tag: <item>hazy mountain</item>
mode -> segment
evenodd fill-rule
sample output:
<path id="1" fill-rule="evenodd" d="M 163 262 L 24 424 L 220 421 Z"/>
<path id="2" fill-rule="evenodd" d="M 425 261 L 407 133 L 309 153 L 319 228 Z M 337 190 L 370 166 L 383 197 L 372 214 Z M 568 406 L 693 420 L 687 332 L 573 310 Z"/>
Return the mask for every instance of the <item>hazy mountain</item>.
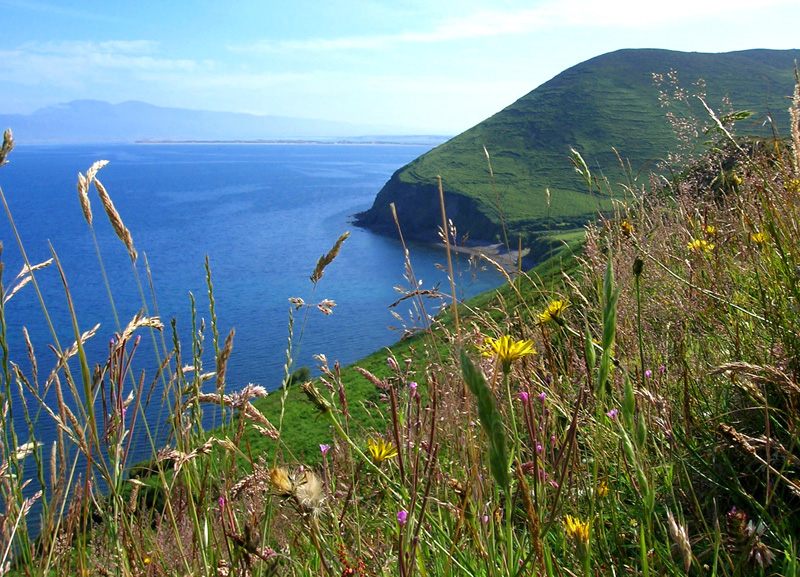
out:
<path id="1" fill-rule="evenodd" d="M 288 139 L 322 139 L 357 136 L 368 134 L 403 134 L 403 130 L 396 127 L 359 125 L 342 122 L 275 116 L 262 116 L 249 114 L 193 110 L 155 106 L 141 102 L 131 101 L 115 104 L 93 100 L 79 100 L 43 108 L 29 115 L 0 115 L 0 130 L 11 127 L 18 142 L 80 142 L 154 140 L 265 140 Z"/>
<path id="2" fill-rule="evenodd" d="M 605 177 L 621 196 L 620 183 L 639 176 L 646 181 L 648 174 L 667 153 L 676 149 L 676 139 L 659 101 L 659 88 L 654 85 L 653 73 L 667 74 L 675 69 L 680 84 L 691 93 L 698 78 L 706 80 L 708 105 L 723 111 L 723 97 L 728 97 L 734 109 L 754 112 L 752 118 L 737 123 L 737 132 L 772 136 L 772 127 L 766 120 L 771 117 L 783 136 L 789 136 L 788 108 L 794 84 L 794 61 L 800 58 L 800 50 L 754 50 L 717 54 L 643 50 L 623 50 L 599 56 L 564 71 L 503 110 L 398 170 L 377 196 L 372 208 L 358 216 L 358 224 L 375 230 L 396 234 L 389 205 L 394 202 L 405 235 L 434 239 L 441 221 L 437 176 L 442 176 L 448 213 L 461 234 L 469 233 L 473 239 L 496 240 L 501 236 L 500 217 L 483 147 L 489 151 L 505 223 L 515 244 L 519 234 L 530 244 L 554 231 L 576 229 L 611 205 L 608 197 L 590 193 L 570 161 L 570 148 L 578 150 L 597 177 Z M 685 106 L 673 108 L 677 114 L 695 114 L 709 125 L 710 121 L 699 100 L 691 99 L 692 113 Z M 622 171 L 619 158 L 629 163 L 630 171 Z"/>

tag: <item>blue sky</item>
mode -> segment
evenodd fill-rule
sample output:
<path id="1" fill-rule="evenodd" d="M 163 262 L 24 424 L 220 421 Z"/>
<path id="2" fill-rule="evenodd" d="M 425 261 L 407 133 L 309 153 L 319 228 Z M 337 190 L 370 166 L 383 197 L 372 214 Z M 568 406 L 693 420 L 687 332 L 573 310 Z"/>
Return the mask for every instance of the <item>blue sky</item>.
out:
<path id="1" fill-rule="evenodd" d="M 114 103 L 135 99 L 158 105 L 347 121 L 360 124 L 391 125 L 408 132 L 456 134 L 483 120 L 568 67 L 603 53 L 622 48 L 662 48 L 688 51 L 721 52 L 754 48 L 797 49 L 800 2 L 793 0 L 674 0 L 658 3 L 647 0 L 485 0 L 234 0 L 230 1 L 0 0 L 0 113 L 27 113 L 54 103 L 90 98 Z"/>

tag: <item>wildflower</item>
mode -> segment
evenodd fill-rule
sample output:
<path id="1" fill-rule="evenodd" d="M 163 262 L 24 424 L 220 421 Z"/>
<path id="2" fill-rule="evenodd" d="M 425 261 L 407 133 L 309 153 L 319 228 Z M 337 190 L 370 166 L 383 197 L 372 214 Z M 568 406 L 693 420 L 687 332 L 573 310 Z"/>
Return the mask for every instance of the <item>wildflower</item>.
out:
<path id="1" fill-rule="evenodd" d="M 527 392 L 524 391 L 520 392 L 519 397 L 523 404 L 527 405 L 527 404 L 529 400 L 529 395 Z"/>
<path id="2" fill-rule="evenodd" d="M 531 354 L 536 354 L 531 340 L 520 341 L 516 341 L 508 335 L 505 335 L 496 340 L 491 337 L 486 337 L 484 341 L 485 347 L 484 356 L 494 356 L 500 359 L 504 373 L 509 374 L 512 363 L 526 355 Z"/>
<path id="3" fill-rule="evenodd" d="M 270 484 L 274 492 L 279 495 L 286 496 L 291 495 L 293 487 L 287 469 L 283 467 L 277 467 L 270 470 Z"/>
<path id="4" fill-rule="evenodd" d="M 398 372 L 399 368 L 396 361 L 391 357 L 387 357 L 387 364 L 389 368 L 396 372 L 397 370 Z"/>
<path id="5" fill-rule="evenodd" d="M 620 224 L 620 228 L 624 236 L 629 237 L 634 233 L 635 229 L 633 225 L 626 220 L 625 220 Z"/>
<path id="6" fill-rule="evenodd" d="M 417 391 L 418 385 L 417 383 L 413 381 L 409 383 L 409 390 L 412 397 L 416 395 Z"/>
<path id="7" fill-rule="evenodd" d="M 768 235 L 763 232 L 757 232 L 759 233 L 754 233 L 750 235 L 750 240 L 756 244 L 762 245 L 766 243 L 768 239 Z"/>
<path id="8" fill-rule="evenodd" d="M 606 416 L 613 420 L 616 419 L 617 416 L 619 411 L 617 410 L 619 409 L 613 409 L 606 413 Z"/>
<path id="9" fill-rule="evenodd" d="M 576 546 L 576 550 L 578 558 L 583 561 L 587 557 L 588 553 L 590 525 L 588 521 L 584 521 L 566 514 L 564 522 L 565 531 L 568 538 L 574 542 Z"/>
<path id="10" fill-rule="evenodd" d="M 542 404 L 544 404 L 546 399 L 546 392 L 542 392 L 538 397 L 539 402 Z"/>
<path id="11" fill-rule="evenodd" d="M 408 514 L 406 510 L 402 510 L 397 513 L 397 517 L 398 523 L 401 527 L 407 522 L 407 518 Z"/>
<path id="12" fill-rule="evenodd" d="M 382 439 L 375 440 L 373 439 L 369 439 L 367 444 L 370 453 L 373 459 L 376 463 L 381 463 L 386 460 L 397 456 L 398 452 L 392 443 L 387 443 Z"/>
<path id="13" fill-rule="evenodd" d="M 791 179 L 788 183 L 786 187 L 789 192 L 800 192 L 800 179 Z"/>
<path id="14" fill-rule="evenodd" d="M 539 319 L 542 324 L 544 324 L 552 321 L 559 325 L 563 325 L 562 315 L 565 309 L 570 306 L 569 301 L 563 300 L 555 300 L 550 303 L 545 311 L 539 315 Z"/>
<path id="15" fill-rule="evenodd" d="M 595 494 L 599 499 L 603 499 L 607 496 L 609 492 L 609 488 L 605 480 L 602 480 L 597 486 L 595 490 Z"/>
<path id="16" fill-rule="evenodd" d="M 718 231 L 716 227 L 712 225 L 707 225 L 703 229 L 707 236 L 714 236 L 716 235 Z"/>
<path id="17" fill-rule="evenodd" d="M 327 453 L 331 448 L 331 446 L 327 444 L 320 444 L 319 446 L 321 453 L 324 457 Z"/>
<path id="18" fill-rule="evenodd" d="M 646 370 L 645 371 L 645 377 L 648 378 L 652 377 L 652 370 L 648 369 Z"/>
<path id="19" fill-rule="evenodd" d="M 150 557 L 145 557 L 143 561 L 145 565 L 152 563 Z"/>
<path id="20" fill-rule="evenodd" d="M 715 245 L 703 239 L 693 239 L 687 243 L 687 248 L 692 251 L 699 254 L 709 254 L 715 247 Z"/>

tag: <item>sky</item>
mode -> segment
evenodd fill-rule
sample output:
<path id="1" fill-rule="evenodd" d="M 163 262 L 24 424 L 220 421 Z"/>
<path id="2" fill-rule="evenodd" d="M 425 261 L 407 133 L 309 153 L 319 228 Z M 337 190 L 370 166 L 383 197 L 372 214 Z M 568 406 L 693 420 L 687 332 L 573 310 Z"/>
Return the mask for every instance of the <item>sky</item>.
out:
<path id="1" fill-rule="evenodd" d="M 323 119 L 389 127 L 398 133 L 457 134 L 497 112 L 567 68 L 598 55 L 624 48 L 661 48 L 685 51 L 722 52 L 755 48 L 799 49 L 800 2 L 793 0 L 674 0 L 658 2 L 647 0 L 241 0 L 222 1 L 106 0 L 0 0 L 0 114 L 27 114 L 45 106 L 78 99 L 94 99 L 117 103 L 133 99 L 161 106 Z"/>

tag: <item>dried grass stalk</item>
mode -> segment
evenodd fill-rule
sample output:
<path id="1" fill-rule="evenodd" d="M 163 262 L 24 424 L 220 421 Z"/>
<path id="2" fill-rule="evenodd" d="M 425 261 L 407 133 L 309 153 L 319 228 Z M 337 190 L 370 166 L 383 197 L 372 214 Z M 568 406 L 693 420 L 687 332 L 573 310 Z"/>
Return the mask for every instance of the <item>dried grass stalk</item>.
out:
<path id="1" fill-rule="evenodd" d="M 13 135 L 11 129 L 7 129 L 4 133 L 4 136 L 2 145 L 0 148 L 0 166 L 7 164 L 6 160 L 7 156 L 11 151 L 14 147 L 14 142 Z"/>
<path id="2" fill-rule="evenodd" d="M 100 181 L 95 178 L 94 183 L 106 213 L 113 228 L 118 237 L 124 242 L 130 256 L 131 260 L 135 262 L 137 258 L 137 254 L 134 248 L 131 233 L 123 223 L 121 218 L 105 188 Z"/>
<path id="3" fill-rule="evenodd" d="M 350 232 L 345 232 L 339 237 L 330 251 L 320 257 L 312 275 L 310 276 L 310 280 L 315 284 L 321 279 L 324 273 L 324 269 L 336 258 L 344 241 L 349 237 Z"/>

